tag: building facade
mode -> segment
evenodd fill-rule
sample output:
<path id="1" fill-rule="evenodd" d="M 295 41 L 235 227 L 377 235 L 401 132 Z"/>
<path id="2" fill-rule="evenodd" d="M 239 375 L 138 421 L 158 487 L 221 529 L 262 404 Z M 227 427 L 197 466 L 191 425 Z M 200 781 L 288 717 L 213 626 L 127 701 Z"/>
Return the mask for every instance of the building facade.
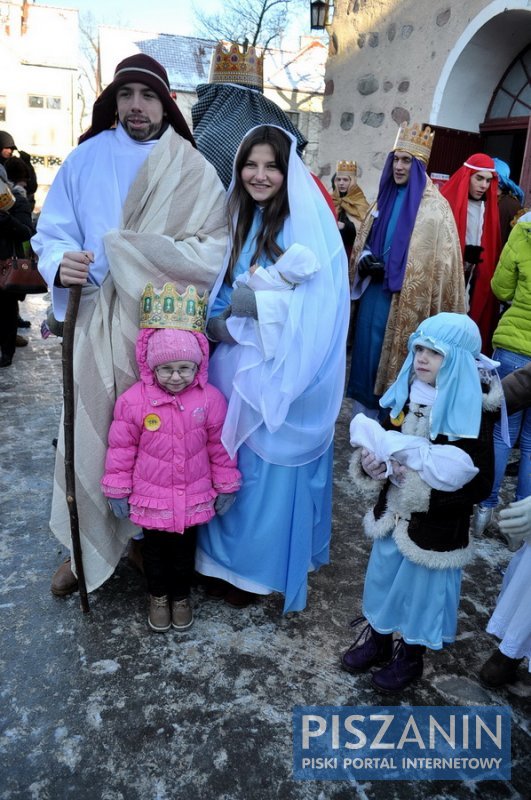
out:
<path id="1" fill-rule="evenodd" d="M 37 5 L 20 0 L 0 3 L 0 129 L 8 131 L 13 137 L 18 148 L 29 153 L 37 173 L 39 184 L 36 202 L 38 208 L 59 166 L 75 144 L 79 133 L 77 124 L 78 84 L 78 13 L 74 10 Z"/>
<path id="2" fill-rule="evenodd" d="M 39 183 L 35 206 L 38 211 L 61 163 L 76 144 L 80 134 L 90 123 L 95 84 L 101 83 L 102 89 L 111 81 L 116 64 L 123 58 L 136 52 L 145 52 L 160 61 L 167 69 L 172 90 L 187 121 L 191 126 L 191 109 L 197 99 L 195 89 L 198 84 L 208 82 L 211 57 L 216 43 L 209 40 L 104 26 L 98 28 L 99 62 L 96 66 L 86 64 L 80 51 L 79 11 L 50 5 L 37 5 L 26 0 L 0 0 L 0 129 L 10 132 L 18 147 L 31 155 Z M 317 163 L 327 49 L 320 40 L 308 36 L 297 52 L 274 50 L 267 54 L 264 67 L 265 79 L 264 94 L 286 111 L 308 140 L 306 160 L 312 169 L 317 170 Z M 91 69 L 99 68 L 98 80 L 86 80 Z"/>
<path id="3" fill-rule="evenodd" d="M 451 174 L 472 152 L 483 151 L 510 163 L 512 177 L 525 190 L 527 203 L 531 205 L 531 0 L 481 0 L 426 2 L 415 0 L 335 0 L 333 20 L 328 27 L 330 42 L 325 77 L 325 93 L 319 151 L 320 176 L 330 176 L 338 159 L 357 160 L 360 172 L 359 181 L 368 197 L 374 200 L 383 163 L 395 140 L 398 125 L 405 121 L 428 123 L 437 130 L 428 173 Z"/>

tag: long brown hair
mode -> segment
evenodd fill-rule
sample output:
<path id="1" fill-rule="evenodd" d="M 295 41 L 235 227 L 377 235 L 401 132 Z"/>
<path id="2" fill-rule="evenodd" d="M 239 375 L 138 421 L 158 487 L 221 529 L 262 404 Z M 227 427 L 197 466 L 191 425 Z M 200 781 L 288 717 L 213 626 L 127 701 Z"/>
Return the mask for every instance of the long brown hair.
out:
<path id="1" fill-rule="evenodd" d="M 284 180 L 279 190 L 263 208 L 262 222 L 256 238 L 256 248 L 251 260 L 253 264 L 263 255 L 274 262 L 283 252 L 275 240 L 289 212 L 287 181 L 290 141 L 287 135 L 277 128 L 265 125 L 257 128 L 245 140 L 237 156 L 235 164 L 235 184 L 228 203 L 229 222 L 233 244 L 226 281 L 232 284 L 234 267 L 237 262 L 252 224 L 256 204 L 242 185 L 241 173 L 254 146 L 264 144 L 270 145 L 274 153 L 276 165 L 283 175 Z"/>

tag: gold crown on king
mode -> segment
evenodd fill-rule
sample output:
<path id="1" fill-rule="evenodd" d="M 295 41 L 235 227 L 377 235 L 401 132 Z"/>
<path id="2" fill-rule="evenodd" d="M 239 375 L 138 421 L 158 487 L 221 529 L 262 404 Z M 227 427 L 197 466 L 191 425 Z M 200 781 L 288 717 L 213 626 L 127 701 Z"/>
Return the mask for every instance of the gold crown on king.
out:
<path id="1" fill-rule="evenodd" d="M 336 172 L 344 172 L 351 173 L 355 176 L 357 173 L 357 163 L 354 161 L 341 160 L 337 162 L 336 168 Z"/>
<path id="2" fill-rule="evenodd" d="M 426 163 L 429 159 L 434 138 L 435 132 L 427 125 L 423 128 L 422 124 L 418 123 L 413 123 L 409 127 L 405 121 L 399 128 L 393 150 L 405 151 Z"/>
<path id="3" fill-rule="evenodd" d="M 148 283 L 143 292 L 140 304 L 140 328 L 168 328 L 186 330 L 202 333 L 205 331 L 208 300 L 208 291 L 200 296 L 195 287 L 191 285 L 187 286 L 183 293 L 179 293 L 174 285 L 167 283 L 160 289 L 155 289 L 152 283 Z"/>
<path id="4" fill-rule="evenodd" d="M 211 63 L 209 83 L 233 83 L 256 89 L 263 90 L 263 55 L 259 55 L 254 47 L 250 46 L 246 49 L 240 49 L 239 45 L 235 43 L 231 44 L 219 41 L 214 51 Z"/>

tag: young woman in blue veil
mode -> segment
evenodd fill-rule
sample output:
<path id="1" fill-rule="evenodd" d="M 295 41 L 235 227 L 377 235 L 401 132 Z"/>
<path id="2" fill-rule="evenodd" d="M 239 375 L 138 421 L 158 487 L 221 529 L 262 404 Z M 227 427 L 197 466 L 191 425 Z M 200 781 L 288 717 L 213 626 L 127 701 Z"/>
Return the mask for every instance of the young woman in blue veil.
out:
<path id="1" fill-rule="evenodd" d="M 196 568 L 202 574 L 218 580 L 212 591 L 237 608 L 249 604 L 256 596 L 278 591 L 284 595 L 284 612 L 303 610 L 307 600 L 307 572 L 328 562 L 331 530 L 333 441 L 334 425 L 341 405 L 345 372 L 345 342 L 349 317 L 349 294 L 346 257 L 335 221 L 316 183 L 296 152 L 296 141 L 288 132 L 274 126 L 258 126 L 245 135 L 237 154 L 227 200 L 231 233 L 225 264 L 211 295 L 207 333 L 218 344 L 210 362 L 210 379 L 229 400 L 229 417 L 221 438 L 229 452 L 237 452 L 243 487 L 229 513 L 200 529 Z M 301 247 L 320 265 L 311 280 L 292 285 L 289 304 L 278 299 L 286 292 L 254 292 L 237 284 L 237 277 L 255 265 L 289 270 L 291 258 L 301 258 Z M 275 354 L 261 352 L 246 342 L 241 321 L 255 319 L 257 333 L 274 324 L 280 332 Z"/>

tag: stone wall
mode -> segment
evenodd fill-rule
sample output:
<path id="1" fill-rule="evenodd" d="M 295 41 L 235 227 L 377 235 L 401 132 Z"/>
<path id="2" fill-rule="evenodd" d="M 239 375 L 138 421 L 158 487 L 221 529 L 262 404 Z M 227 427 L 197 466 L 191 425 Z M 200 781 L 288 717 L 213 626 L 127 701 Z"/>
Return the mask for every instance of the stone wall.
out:
<path id="1" fill-rule="evenodd" d="M 395 140 L 398 125 L 404 121 L 429 121 L 436 84 L 450 52 L 470 21 L 487 6 L 492 5 L 484 0 L 469 0 L 465 3 L 446 0 L 423 2 L 416 0 L 336 0 L 334 19 L 330 29 L 330 46 L 326 72 L 323 123 L 319 151 L 320 176 L 327 176 L 333 173 L 337 159 L 357 160 L 359 167 L 359 182 L 370 200 L 375 198 L 380 174 L 385 159 Z"/>

